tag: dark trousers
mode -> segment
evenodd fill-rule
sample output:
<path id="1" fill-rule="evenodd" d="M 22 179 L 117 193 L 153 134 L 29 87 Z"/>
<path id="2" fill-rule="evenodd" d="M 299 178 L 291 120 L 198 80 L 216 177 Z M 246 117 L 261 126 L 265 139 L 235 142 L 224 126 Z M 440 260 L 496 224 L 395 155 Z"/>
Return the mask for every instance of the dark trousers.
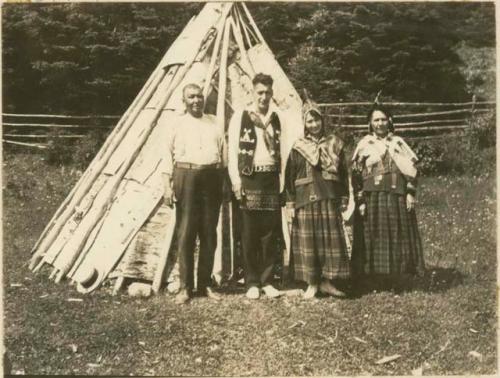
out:
<path id="1" fill-rule="evenodd" d="M 245 276 L 245 280 L 247 287 L 256 286 L 264 286 L 271 283 L 273 276 L 273 269 L 276 259 L 278 230 L 280 219 L 280 210 L 275 210 L 271 211 L 265 210 L 246 210 L 242 209 L 242 250 Z"/>
<path id="2" fill-rule="evenodd" d="M 176 207 L 176 226 L 178 249 L 178 257 L 180 281 L 180 288 L 192 290 L 194 285 L 194 252 L 197 235 L 200 240 L 200 245 L 198 261 L 197 286 L 200 290 L 210 285 L 214 259 L 214 255 L 217 244 L 217 234 L 216 230 L 218 222 L 220 206 L 222 201 L 222 171 L 218 169 L 186 169 L 175 167 L 173 175 L 173 189 L 177 200 Z"/>

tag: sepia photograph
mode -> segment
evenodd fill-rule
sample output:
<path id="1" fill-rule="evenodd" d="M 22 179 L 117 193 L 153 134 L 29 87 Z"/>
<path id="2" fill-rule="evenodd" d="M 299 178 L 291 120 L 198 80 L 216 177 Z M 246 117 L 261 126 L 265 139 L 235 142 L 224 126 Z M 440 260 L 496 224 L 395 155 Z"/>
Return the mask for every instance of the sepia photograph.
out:
<path id="1" fill-rule="evenodd" d="M 1 4 L 2 76 L 3 375 L 175 376 L 379 376 L 498 375 L 496 97 L 496 17 L 494 1 L 333 2 L 145 2 L 14 1 Z"/>

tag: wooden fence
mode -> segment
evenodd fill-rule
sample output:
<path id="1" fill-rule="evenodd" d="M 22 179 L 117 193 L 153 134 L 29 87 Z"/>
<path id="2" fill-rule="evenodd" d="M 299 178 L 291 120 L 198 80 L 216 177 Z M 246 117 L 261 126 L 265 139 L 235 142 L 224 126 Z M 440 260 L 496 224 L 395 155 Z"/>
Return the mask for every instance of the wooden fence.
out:
<path id="1" fill-rule="evenodd" d="M 107 132 L 116 125 L 121 116 L 107 115 L 83 116 L 56 115 L 46 114 L 24 114 L 2 113 L 2 119 L 3 133 L 2 137 L 4 145 L 8 145 L 44 149 L 48 147 L 48 140 L 60 139 L 72 140 L 85 137 L 91 131 L 96 130 Z"/>
<path id="2" fill-rule="evenodd" d="M 483 101 L 479 102 L 473 97 L 471 102 L 451 103 L 407 102 L 388 102 L 380 104 L 390 109 L 393 114 L 394 125 L 398 133 L 413 139 L 426 139 L 438 137 L 448 133 L 460 131 L 472 126 L 476 118 L 482 115 L 494 115 L 496 102 L 492 101 Z M 368 125 L 366 117 L 369 109 L 373 104 L 372 102 L 341 102 L 339 103 L 325 103 L 319 104 L 327 120 L 331 127 L 338 127 L 356 134 L 368 132 Z"/>
<path id="3" fill-rule="evenodd" d="M 425 139 L 434 138 L 466 129 L 474 124 L 475 117 L 487 114 L 495 115 L 495 101 L 485 101 L 479 102 L 473 97 L 472 101 L 459 103 L 399 102 L 392 102 L 380 103 L 390 108 L 393 113 L 395 126 L 398 133 L 404 135 L 410 139 Z M 39 114 L 21 114 L 3 113 L 2 117 L 3 121 L 3 133 L 2 137 L 4 145 L 8 145 L 44 149 L 48 147 L 48 141 L 57 138 L 65 139 L 69 141 L 85 137 L 91 130 L 109 131 L 118 121 L 120 116 L 111 115 L 79 116 Z M 357 134 L 367 133 L 366 113 L 373 102 L 341 102 L 337 103 L 325 103 L 319 104 L 330 127 L 339 127 L 343 130 Z"/>

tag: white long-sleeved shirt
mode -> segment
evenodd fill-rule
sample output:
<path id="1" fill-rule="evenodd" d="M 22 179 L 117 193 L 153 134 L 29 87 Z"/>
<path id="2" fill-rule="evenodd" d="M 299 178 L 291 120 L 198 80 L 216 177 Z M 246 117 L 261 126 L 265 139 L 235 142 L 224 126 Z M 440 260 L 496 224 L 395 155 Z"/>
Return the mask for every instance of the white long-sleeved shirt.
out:
<path id="1" fill-rule="evenodd" d="M 224 136 L 216 121 L 216 116 L 205 114 L 200 118 L 196 118 L 187 113 L 176 118 L 167 132 L 166 143 L 167 149 L 165 169 L 165 174 L 172 175 L 174 163 L 179 162 L 203 165 L 221 163 L 224 140 Z"/>
<path id="2" fill-rule="evenodd" d="M 229 124 L 228 133 L 228 171 L 234 192 L 241 188 L 241 179 L 238 167 L 238 163 L 239 143 L 243 109 L 242 109 L 234 113 Z M 254 166 L 263 165 L 273 165 L 276 161 L 270 154 L 265 144 L 264 137 L 264 130 L 257 127 L 255 129 L 257 141 L 254 157 Z M 266 115 L 259 114 L 255 106 L 244 109 L 255 112 L 261 119 L 264 124 L 267 123 L 272 113 L 275 111 L 279 118 L 279 112 L 271 107 L 269 109 Z"/>

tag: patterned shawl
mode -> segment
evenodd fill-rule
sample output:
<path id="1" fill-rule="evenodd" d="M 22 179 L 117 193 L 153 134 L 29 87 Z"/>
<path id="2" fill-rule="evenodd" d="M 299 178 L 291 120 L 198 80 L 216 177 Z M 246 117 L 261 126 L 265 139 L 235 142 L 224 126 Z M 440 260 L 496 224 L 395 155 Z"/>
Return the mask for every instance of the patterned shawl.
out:
<path id="1" fill-rule="evenodd" d="M 380 162 L 383 158 L 387 151 L 398 168 L 403 174 L 412 178 L 415 178 L 417 174 L 417 170 L 415 165 L 418 160 L 417 156 L 401 137 L 389 133 L 384 139 L 372 134 L 365 136 L 358 144 L 355 150 L 352 160 L 356 162 L 364 161 L 365 166 L 370 170 L 372 166 Z"/>

